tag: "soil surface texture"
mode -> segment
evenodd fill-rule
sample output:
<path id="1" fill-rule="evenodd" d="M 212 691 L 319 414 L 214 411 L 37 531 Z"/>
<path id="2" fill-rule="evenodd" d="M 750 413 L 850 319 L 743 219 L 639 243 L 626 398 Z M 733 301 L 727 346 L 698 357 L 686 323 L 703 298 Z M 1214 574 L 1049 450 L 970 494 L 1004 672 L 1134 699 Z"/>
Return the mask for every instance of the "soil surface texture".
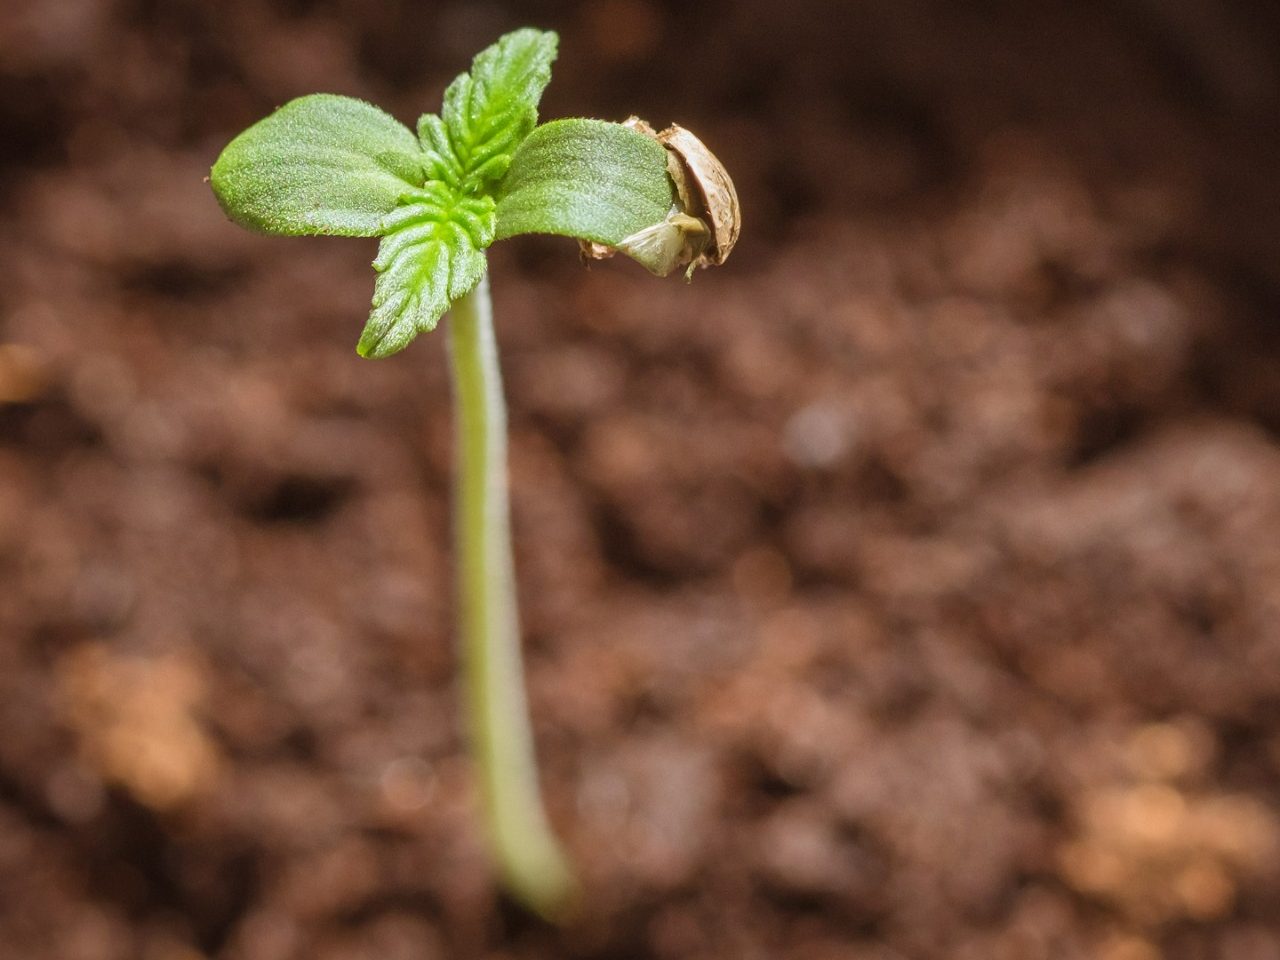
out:
<path id="1" fill-rule="evenodd" d="M 4 0 L 0 27 L 0 957 L 28 960 L 723 960 L 1280 960 L 1280 74 L 1280 6 L 1203 0 L 764 2 L 409 3 L 350 0 Z M 582 268 L 572 242 L 538 237 L 499 244 L 490 258 L 511 420 L 513 508 L 530 696 L 549 807 L 585 879 L 582 915 L 560 930 L 530 918 L 496 892 L 483 854 L 459 714 L 449 538 L 452 439 L 443 336 L 425 336 L 394 360 L 365 362 L 353 352 L 372 290 L 374 241 L 262 238 L 228 223 L 201 178 L 232 135 L 292 97 L 321 90 L 364 97 L 413 122 L 484 44 L 526 22 L 561 31 L 561 55 L 542 113 L 681 122 L 715 150 L 738 181 L 743 239 L 725 267 L 660 282 L 623 259 Z"/>

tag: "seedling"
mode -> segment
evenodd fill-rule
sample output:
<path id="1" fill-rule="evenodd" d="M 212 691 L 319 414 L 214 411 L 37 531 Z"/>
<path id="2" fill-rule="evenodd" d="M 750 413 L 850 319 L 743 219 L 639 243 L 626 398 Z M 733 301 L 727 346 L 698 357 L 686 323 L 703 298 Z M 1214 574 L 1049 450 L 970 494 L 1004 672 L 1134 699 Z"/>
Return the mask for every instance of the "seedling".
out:
<path id="1" fill-rule="evenodd" d="M 533 910 L 552 918 L 562 915 L 573 899 L 576 884 L 540 801 L 522 676 L 507 493 L 505 415 L 484 252 L 494 241 L 530 232 L 576 237 L 589 259 L 625 252 L 659 275 L 724 262 L 738 236 L 738 201 L 727 172 L 691 133 L 675 126 L 657 135 L 641 120 L 622 124 L 571 118 L 537 125 L 537 105 L 550 78 L 558 37 L 527 28 L 503 36 L 447 87 L 440 114 L 423 115 L 414 133 L 377 107 L 352 98 L 323 94 L 295 99 L 239 135 L 224 150 L 211 171 L 212 188 L 227 215 L 244 226 L 274 234 L 380 237 L 372 309 L 356 350 L 366 358 L 388 358 L 450 313 L 449 348 L 456 414 L 457 496 L 455 527 L 462 658 L 469 726 L 492 855 L 509 891 Z"/>

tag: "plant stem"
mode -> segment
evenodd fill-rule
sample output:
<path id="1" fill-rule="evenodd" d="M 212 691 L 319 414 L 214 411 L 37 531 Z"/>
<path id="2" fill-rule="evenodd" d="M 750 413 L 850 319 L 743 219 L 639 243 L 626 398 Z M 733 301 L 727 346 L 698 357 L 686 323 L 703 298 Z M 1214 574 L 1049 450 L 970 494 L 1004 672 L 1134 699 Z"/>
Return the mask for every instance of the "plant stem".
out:
<path id="1" fill-rule="evenodd" d="M 541 801 L 523 678 L 509 519 L 505 406 L 493 326 L 487 275 L 472 291 L 454 303 L 449 316 L 449 339 L 456 417 L 456 542 L 463 669 L 472 746 L 491 851 L 506 888 L 525 905 L 551 920 L 563 914 L 573 898 L 575 883 L 569 864 L 552 831 Z"/>

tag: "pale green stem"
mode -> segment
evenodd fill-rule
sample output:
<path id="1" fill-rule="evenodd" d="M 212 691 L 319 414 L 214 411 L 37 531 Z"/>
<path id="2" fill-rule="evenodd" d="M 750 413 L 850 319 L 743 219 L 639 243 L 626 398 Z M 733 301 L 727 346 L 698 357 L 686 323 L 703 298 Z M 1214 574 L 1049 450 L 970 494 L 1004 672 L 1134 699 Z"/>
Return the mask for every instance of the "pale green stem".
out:
<path id="1" fill-rule="evenodd" d="M 509 520 L 505 405 L 493 326 L 487 275 L 471 292 L 454 303 L 449 316 L 449 338 L 456 416 L 457 475 L 456 542 L 463 670 L 473 752 L 492 855 L 508 891 L 527 906 L 551 920 L 564 914 L 574 896 L 575 883 L 567 860 L 550 827 L 541 799 L 524 687 Z"/>

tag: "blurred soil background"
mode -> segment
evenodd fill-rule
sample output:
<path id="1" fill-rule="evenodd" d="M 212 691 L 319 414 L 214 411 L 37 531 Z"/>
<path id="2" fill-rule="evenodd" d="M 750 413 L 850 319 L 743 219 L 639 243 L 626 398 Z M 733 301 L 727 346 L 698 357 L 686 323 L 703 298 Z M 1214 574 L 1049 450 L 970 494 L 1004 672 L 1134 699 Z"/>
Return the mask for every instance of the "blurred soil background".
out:
<path id="1" fill-rule="evenodd" d="M 0 23 L 0 956 L 33 960 L 434 960 L 438 958 L 949 960 L 1280 958 L 1280 6 L 1203 0 L 775 2 L 410 3 L 406 0 L 5 0 Z M 364 96 L 411 123 L 487 42 L 525 22 L 561 30 L 563 48 L 542 114 L 678 120 L 703 136 L 736 176 L 746 216 L 742 242 L 727 266 L 684 285 L 618 261 L 583 270 L 569 242 L 526 238 L 493 251 L 494 288 L 512 412 L 514 508 L 532 701 L 550 805 L 587 881 L 583 917 L 562 931 L 536 923 L 494 893 L 480 846 L 456 703 L 449 544 L 450 409 L 440 336 L 427 336 L 393 361 L 361 362 L 353 352 L 372 288 L 373 241 L 261 239 L 226 223 L 202 178 L 224 143 L 278 104 L 314 90 Z"/>

